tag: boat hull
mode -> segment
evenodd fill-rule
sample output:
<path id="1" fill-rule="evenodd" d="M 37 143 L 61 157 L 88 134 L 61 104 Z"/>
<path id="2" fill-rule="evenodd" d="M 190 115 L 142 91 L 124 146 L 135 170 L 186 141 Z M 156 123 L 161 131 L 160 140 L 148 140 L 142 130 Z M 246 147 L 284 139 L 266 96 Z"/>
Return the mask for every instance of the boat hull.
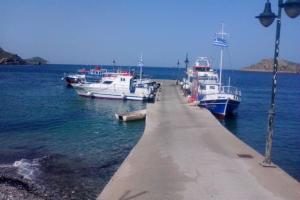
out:
<path id="1" fill-rule="evenodd" d="M 200 107 L 204 107 L 211 111 L 213 114 L 225 117 L 226 115 L 235 113 L 235 112 L 238 107 L 240 103 L 241 102 L 236 100 L 230 99 L 217 99 L 215 100 L 204 100 L 200 101 L 199 105 Z"/>
<path id="2" fill-rule="evenodd" d="M 66 83 L 66 84 L 71 86 L 72 84 L 79 83 L 83 83 L 85 79 L 82 77 L 72 77 L 67 76 L 65 77 L 64 78 L 64 79 Z"/>
<path id="3" fill-rule="evenodd" d="M 150 98 L 144 95 L 131 93 L 126 91 L 127 90 L 122 90 L 118 91 L 109 89 L 90 89 L 82 87 L 80 84 L 73 84 L 73 89 L 74 87 L 78 95 L 85 97 L 97 98 L 102 99 L 110 99 L 129 100 L 142 101 L 146 101 Z"/>
<path id="4" fill-rule="evenodd" d="M 92 93 L 92 96 L 91 97 L 102 99 L 118 99 L 122 100 L 126 98 L 124 94 L 120 93 Z"/>

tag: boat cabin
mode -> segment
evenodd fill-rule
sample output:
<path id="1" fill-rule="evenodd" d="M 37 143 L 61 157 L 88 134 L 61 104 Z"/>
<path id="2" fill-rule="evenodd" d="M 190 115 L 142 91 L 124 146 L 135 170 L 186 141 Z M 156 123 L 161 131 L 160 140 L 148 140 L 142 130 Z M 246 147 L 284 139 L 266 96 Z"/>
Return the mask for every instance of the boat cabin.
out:
<path id="1" fill-rule="evenodd" d="M 199 93 L 202 94 L 211 94 L 218 93 L 219 91 L 219 84 L 217 83 L 213 83 L 215 84 L 200 84 L 198 90 Z"/>

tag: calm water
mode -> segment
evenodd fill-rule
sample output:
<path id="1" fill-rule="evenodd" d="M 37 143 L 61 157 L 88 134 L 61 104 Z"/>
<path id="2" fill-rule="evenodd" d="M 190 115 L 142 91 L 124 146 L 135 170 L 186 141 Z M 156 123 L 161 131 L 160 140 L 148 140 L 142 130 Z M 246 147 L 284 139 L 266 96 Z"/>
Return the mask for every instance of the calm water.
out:
<path id="1" fill-rule="evenodd" d="M 64 72 L 71 72 L 83 67 L 72 65 L 50 65 L 46 66 L 0 66 L 0 92 L 1 96 L 0 107 L 0 164 L 10 164 L 18 166 L 19 173 L 39 184 L 43 185 L 61 197 L 79 199 L 94 199 L 139 139 L 144 130 L 145 122 L 121 123 L 114 119 L 114 112 L 128 111 L 143 108 L 147 105 L 141 102 L 129 101 L 90 99 L 77 96 L 74 90 L 65 86 L 61 79 Z M 227 80 L 230 75 L 232 85 L 238 85 L 242 90 L 243 96 L 242 103 L 235 118 L 222 121 L 224 125 L 240 138 L 258 151 L 263 153 L 266 133 L 267 115 L 270 98 L 271 74 L 261 73 L 251 73 L 232 71 L 225 71 L 223 80 Z M 273 155 L 273 161 L 300 181 L 300 103 L 300 75 L 286 74 L 279 74 L 278 79 L 278 94 L 276 100 L 276 114 Z M 175 79 L 178 74 L 177 68 L 144 68 L 144 72 L 152 78 Z"/>

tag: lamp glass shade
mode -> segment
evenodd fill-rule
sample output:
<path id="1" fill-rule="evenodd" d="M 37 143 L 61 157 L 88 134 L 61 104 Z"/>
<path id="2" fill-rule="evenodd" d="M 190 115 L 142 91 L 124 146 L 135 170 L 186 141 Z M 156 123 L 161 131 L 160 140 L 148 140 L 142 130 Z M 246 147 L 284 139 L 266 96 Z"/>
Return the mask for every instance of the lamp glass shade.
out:
<path id="1" fill-rule="evenodd" d="M 265 17 L 259 17 L 259 20 L 261 24 L 265 27 L 266 27 L 270 26 L 273 22 L 275 18 Z"/>
<path id="2" fill-rule="evenodd" d="M 297 18 L 295 17 L 299 16 L 300 12 L 300 0 L 287 0 L 286 3 L 285 3 L 279 6 L 283 7 L 287 15 L 291 18 Z"/>
<path id="3" fill-rule="evenodd" d="M 270 26 L 273 22 L 276 17 L 276 15 L 272 12 L 271 8 L 271 4 L 268 0 L 265 4 L 265 7 L 263 12 L 258 16 L 255 17 L 258 18 L 261 24 L 266 27 Z"/>

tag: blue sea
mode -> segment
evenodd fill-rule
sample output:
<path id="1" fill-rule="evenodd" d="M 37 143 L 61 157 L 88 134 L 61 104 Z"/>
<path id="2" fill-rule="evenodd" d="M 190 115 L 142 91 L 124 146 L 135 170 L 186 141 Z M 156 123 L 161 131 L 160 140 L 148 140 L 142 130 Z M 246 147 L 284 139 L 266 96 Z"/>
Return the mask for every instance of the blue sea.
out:
<path id="1" fill-rule="evenodd" d="M 18 168 L 18 173 L 38 184 L 62 198 L 73 199 L 95 199 L 113 174 L 137 142 L 144 131 L 145 121 L 122 123 L 115 120 L 114 113 L 146 108 L 146 103 L 135 101 L 126 101 L 82 98 L 78 96 L 72 88 L 66 86 L 61 79 L 64 72 L 74 72 L 83 67 L 88 68 L 88 66 L 70 65 L 46 65 L 44 66 L 0 66 L 0 92 L 1 96 L 0 107 L 0 165 L 11 165 Z M 245 72 L 225 70 L 223 79 L 225 83 L 231 77 L 231 85 L 239 86 L 242 91 L 242 102 L 235 117 L 219 121 L 242 140 L 258 151 L 263 154 L 267 129 L 267 114 L 270 102 L 272 74 L 268 73 Z M 279 74 L 276 101 L 276 115 L 272 157 L 274 162 L 299 181 L 300 178 L 300 74 Z M 183 69 L 172 68 L 144 67 L 144 74 L 154 79 L 175 79 L 183 74 Z M 129 70 L 129 67 L 122 67 L 123 70 Z"/>

